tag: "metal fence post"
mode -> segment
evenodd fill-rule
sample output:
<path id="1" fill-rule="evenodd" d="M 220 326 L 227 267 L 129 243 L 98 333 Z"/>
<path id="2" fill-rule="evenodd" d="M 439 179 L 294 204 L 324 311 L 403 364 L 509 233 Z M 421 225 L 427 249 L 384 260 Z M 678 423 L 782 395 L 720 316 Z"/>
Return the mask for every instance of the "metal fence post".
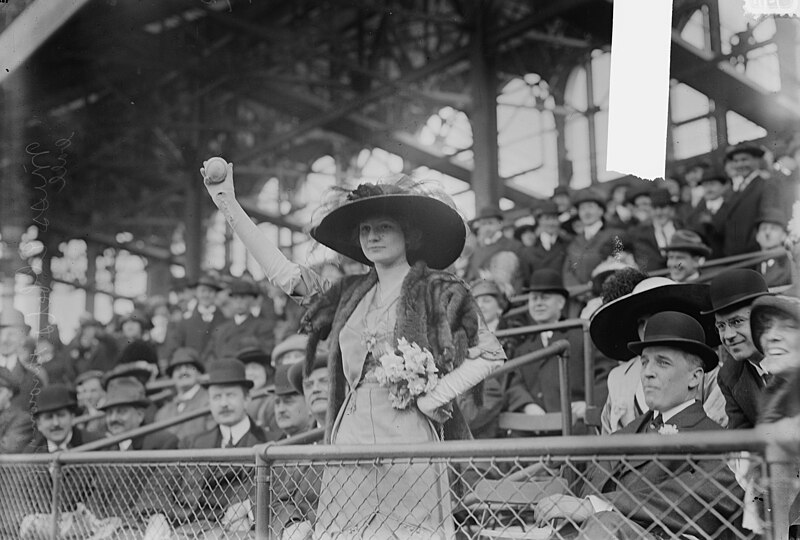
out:
<path id="1" fill-rule="evenodd" d="M 256 460 L 256 538 L 259 540 L 266 540 L 270 537 L 271 503 L 270 476 L 270 462 L 268 459 L 268 450 L 271 444 L 265 444 L 267 445 L 257 446 L 255 454 Z"/>
<path id="2" fill-rule="evenodd" d="M 768 440 L 765 450 L 765 454 L 769 477 L 769 499 L 765 509 L 766 514 L 765 518 L 768 522 L 771 535 L 767 537 L 776 540 L 789 540 L 789 528 L 791 524 L 789 512 L 791 504 L 798 495 L 798 489 L 795 484 L 796 480 L 798 465 L 796 458 L 773 440 Z"/>
<path id="3" fill-rule="evenodd" d="M 569 365 L 570 351 L 568 346 L 559 355 L 558 359 L 559 375 L 559 380 L 561 392 L 561 405 L 562 431 L 564 435 L 571 435 L 572 424 L 571 401 L 571 392 L 569 370 Z"/>
<path id="4" fill-rule="evenodd" d="M 60 493 L 62 481 L 62 464 L 60 458 L 60 453 L 57 453 L 52 461 L 50 473 L 52 482 L 51 499 L 51 508 L 52 512 L 51 531 L 50 536 L 51 540 L 59 540 L 60 502 Z"/>

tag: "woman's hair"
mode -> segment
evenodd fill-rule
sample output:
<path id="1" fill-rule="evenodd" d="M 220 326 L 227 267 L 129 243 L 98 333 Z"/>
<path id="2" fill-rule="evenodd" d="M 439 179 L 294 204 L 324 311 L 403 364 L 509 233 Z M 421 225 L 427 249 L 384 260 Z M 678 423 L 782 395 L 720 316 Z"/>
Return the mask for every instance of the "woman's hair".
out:
<path id="1" fill-rule="evenodd" d="M 601 295 L 605 304 L 631 293 L 637 284 L 647 278 L 647 274 L 635 268 L 624 268 L 616 271 L 604 281 L 601 290 Z"/>
<path id="2" fill-rule="evenodd" d="M 754 317 L 751 317 L 752 333 L 753 340 L 755 340 L 757 335 L 759 337 L 777 321 L 785 320 L 797 324 L 799 321 L 788 313 L 779 309 L 771 307 L 762 307 Z"/>

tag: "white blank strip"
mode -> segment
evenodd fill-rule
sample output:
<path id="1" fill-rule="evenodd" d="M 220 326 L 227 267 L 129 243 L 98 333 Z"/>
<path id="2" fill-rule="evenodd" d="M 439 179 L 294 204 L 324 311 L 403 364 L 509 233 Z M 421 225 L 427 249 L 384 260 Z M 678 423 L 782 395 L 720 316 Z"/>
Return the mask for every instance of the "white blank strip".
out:
<path id="1" fill-rule="evenodd" d="M 614 0 L 609 107 L 607 164 L 609 170 L 649 179 L 663 177 L 665 169 L 672 16 L 672 0 Z"/>

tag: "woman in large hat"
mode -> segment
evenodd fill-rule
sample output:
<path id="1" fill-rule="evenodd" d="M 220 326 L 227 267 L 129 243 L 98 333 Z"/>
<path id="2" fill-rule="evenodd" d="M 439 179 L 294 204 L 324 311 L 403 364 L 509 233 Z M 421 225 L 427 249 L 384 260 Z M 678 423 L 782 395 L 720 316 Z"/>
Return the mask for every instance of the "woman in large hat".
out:
<path id="1" fill-rule="evenodd" d="M 368 275 L 348 276 L 335 283 L 327 283 L 309 269 L 290 261 L 260 232 L 235 199 L 232 164 L 228 164 L 227 178 L 220 184 L 205 182 L 210 195 L 271 282 L 309 308 L 302 319 L 309 336 L 306 370 L 320 340 L 329 336 L 330 397 L 325 440 L 338 444 L 411 443 L 469 437 L 469 430 L 454 400 L 482 380 L 506 358 L 500 345 L 484 325 L 477 306 L 463 282 L 445 270 L 463 250 L 466 228 L 460 214 L 440 195 L 405 177 L 392 183 L 362 184 L 352 191 L 333 191 L 325 217 L 311 231 L 312 238 L 341 254 L 372 267 Z M 449 487 L 440 481 L 447 476 L 426 465 L 414 465 L 411 472 L 408 466 L 342 467 L 326 469 L 317 515 L 316 534 L 341 538 L 394 537 L 453 538 L 452 515 L 447 503 Z M 429 352 L 441 378 L 435 386 L 403 407 L 378 380 L 381 357 L 396 350 L 401 338 Z"/>

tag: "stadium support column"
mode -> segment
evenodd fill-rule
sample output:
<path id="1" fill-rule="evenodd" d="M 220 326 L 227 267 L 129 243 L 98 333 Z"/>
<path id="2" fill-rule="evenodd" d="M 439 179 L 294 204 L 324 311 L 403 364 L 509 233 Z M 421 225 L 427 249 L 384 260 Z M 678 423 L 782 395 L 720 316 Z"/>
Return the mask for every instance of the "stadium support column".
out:
<path id="1" fill-rule="evenodd" d="M 497 96 L 497 80 L 495 68 L 495 47 L 489 43 L 488 34 L 492 22 L 493 2 L 486 0 L 480 0 L 475 3 L 473 32 L 470 45 L 471 81 L 473 105 L 470 117 L 473 136 L 473 151 L 474 167 L 472 175 L 472 188 L 475 192 L 477 208 L 497 203 L 502 193 L 498 169 Z"/>
<path id="2" fill-rule="evenodd" d="M 186 250 L 185 254 L 186 276 L 193 280 L 199 276 L 202 256 L 202 246 L 203 234 L 202 227 L 203 199 L 201 190 L 205 189 L 197 175 L 187 174 L 184 181 L 186 193 L 184 210 L 185 228 L 185 242 Z"/>

